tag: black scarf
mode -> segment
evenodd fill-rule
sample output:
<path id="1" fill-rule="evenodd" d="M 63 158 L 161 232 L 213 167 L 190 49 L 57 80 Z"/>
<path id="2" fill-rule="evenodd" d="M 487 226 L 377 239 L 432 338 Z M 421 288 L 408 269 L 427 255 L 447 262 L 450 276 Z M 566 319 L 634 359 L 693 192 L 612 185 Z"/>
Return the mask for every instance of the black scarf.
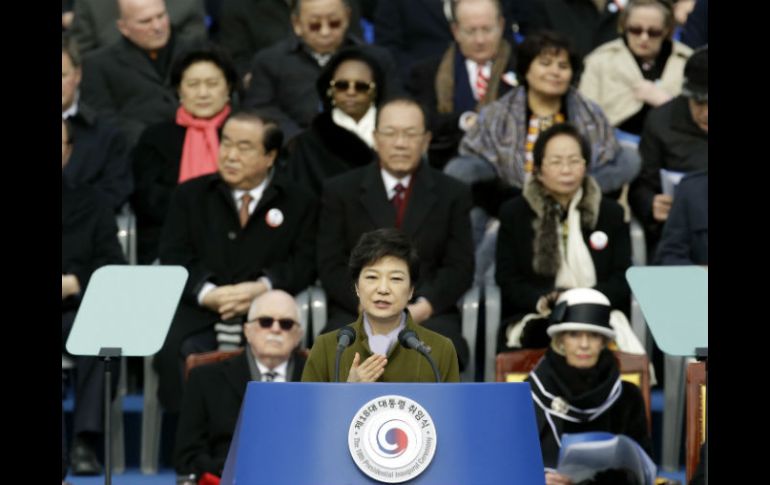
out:
<path id="1" fill-rule="evenodd" d="M 561 413 L 581 422 L 590 421 L 592 415 L 602 414 L 606 409 L 597 414 L 582 411 L 599 408 L 606 403 L 613 402 L 619 397 L 620 383 L 619 385 L 620 373 L 619 368 L 611 351 L 607 349 L 602 350 L 596 365 L 588 369 L 578 369 L 567 364 L 566 359 L 549 347 L 546 352 L 544 358 L 532 373 L 543 387 L 538 385 L 534 377 L 530 377 L 533 397 L 549 410 L 558 410 L 559 406 L 553 404 L 557 397 L 576 409 L 562 410 Z M 549 397 L 546 393 L 550 393 L 554 397 Z"/>

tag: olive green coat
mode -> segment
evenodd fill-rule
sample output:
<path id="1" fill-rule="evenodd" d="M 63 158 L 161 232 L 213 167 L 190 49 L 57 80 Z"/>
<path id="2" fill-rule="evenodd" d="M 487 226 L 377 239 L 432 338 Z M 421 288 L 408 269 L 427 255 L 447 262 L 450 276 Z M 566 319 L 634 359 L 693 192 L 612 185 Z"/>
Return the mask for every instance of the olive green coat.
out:
<path id="1" fill-rule="evenodd" d="M 396 344 L 387 355 L 388 361 L 384 373 L 377 382 L 435 382 L 434 375 L 428 360 L 416 351 Z M 437 365 L 442 382 L 459 382 L 459 370 L 456 352 L 451 340 L 437 333 L 413 323 L 411 316 L 407 316 L 407 328 L 415 331 L 419 339 L 431 348 L 431 355 Z M 302 382 L 334 382 L 334 364 L 338 330 L 320 335 L 316 340 L 306 363 L 302 377 Z M 360 363 L 364 361 L 373 354 L 368 345 L 368 337 L 364 329 L 362 317 L 360 315 L 358 320 L 350 326 L 356 331 L 356 339 L 342 354 L 340 368 L 340 381 L 345 383 L 356 352 L 360 353 Z"/>

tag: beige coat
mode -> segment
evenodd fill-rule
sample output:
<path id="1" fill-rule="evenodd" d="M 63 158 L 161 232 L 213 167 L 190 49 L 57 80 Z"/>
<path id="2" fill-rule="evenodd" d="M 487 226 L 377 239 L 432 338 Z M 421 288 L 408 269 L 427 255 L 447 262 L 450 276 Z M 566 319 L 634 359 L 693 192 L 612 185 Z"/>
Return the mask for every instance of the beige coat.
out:
<path id="1" fill-rule="evenodd" d="M 579 89 L 580 93 L 599 104 L 612 126 L 616 126 L 632 116 L 642 108 L 643 102 L 633 96 L 633 87 L 644 78 L 641 71 L 632 54 L 621 38 L 606 43 L 598 47 L 585 58 L 585 69 L 580 81 Z M 673 97 L 681 93 L 684 66 L 692 51 L 689 47 L 674 40 L 672 52 L 666 63 L 659 85 Z"/>

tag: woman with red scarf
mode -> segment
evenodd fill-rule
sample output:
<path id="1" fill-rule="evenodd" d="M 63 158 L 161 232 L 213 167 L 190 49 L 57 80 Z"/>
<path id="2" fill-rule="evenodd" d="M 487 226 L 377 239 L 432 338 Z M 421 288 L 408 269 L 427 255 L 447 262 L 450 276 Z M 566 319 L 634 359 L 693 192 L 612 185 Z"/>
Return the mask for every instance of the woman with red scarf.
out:
<path id="1" fill-rule="evenodd" d="M 238 80 L 235 68 L 227 55 L 213 45 L 182 54 L 174 62 L 170 76 L 171 83 L 176 88 L 180 103 L 175 118 L 149 127 L 143 132 L 132 153 L 135 182 L 135 191 L 132 198 L 132 203 L 137 219 L 138 245 L 138 263 L 150 264 L 157 258 L 158 242 L 172 192 L 178 184 L 196 177 L 216 172 L 220 130 L 231 109 L 231 99 L 237 87 Z"/>

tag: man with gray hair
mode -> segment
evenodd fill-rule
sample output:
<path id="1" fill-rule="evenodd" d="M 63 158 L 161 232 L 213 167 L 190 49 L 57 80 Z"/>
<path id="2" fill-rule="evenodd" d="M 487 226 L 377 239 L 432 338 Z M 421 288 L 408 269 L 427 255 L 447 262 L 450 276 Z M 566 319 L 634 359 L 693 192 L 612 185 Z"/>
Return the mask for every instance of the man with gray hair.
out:
<path id="1" fill-rule="evenodd" d="M 184 392 L 174 451 L 174 462 L 177 473 L 186 477 L 192 485 L 206 473 L 221 476 L 225 461 L 247 385 L 250 381 L 265 382 L 278 382 L 299 381 L 304 368 L 306 356 L 300 345 L 304 333 L 299 324 L 299 310 L 294 300 L 288 293 L 278 290 L 271 290 L 258 297 L 252 302 L 244 328 L 244 333 L 248 343 L 244 352 L 230 359 L 192 369 Z"/>
<path id="2" fill-rule="evenodd" d="M 188 42 L 178 38 L 172 31 L 164 0 L 119 0 L 120 17 L 116 23 L 122 36 L 118 41 L 89 55 L 84 59 L 83 78 L 81 93 L 84 100 L 98 112 L 115 119 L 123 130 L 129 141 L 129 146 L 133 147 L 141 132 L 148 125 L 173 118 L 179 103 L 176 94 L 169 81 L 169 73 L 173 58 L 180 52 L 191 46 Z"/>

